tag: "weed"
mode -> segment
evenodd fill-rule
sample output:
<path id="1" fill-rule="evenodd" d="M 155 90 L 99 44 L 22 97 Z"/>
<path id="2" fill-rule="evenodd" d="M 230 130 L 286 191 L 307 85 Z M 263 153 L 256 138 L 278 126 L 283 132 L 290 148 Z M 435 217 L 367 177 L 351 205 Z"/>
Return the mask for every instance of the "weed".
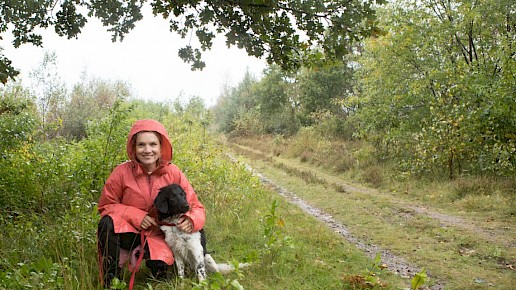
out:
<path id="1" fill-rule="evenodd" d="M 471 195 L 475 196 L 492 194 L 494 191 L 494 184 L 491 180 L 484 178 L 471 178 L 467 179 L 461 178 L 456 181 L 454 191 L 455 195 L 455 199 L 458 200 L 466 197 Z"/>
<path id="2" fill-rule="evenodd" d="M 333 167 L 335 171 L 335 172 L 340 173 L 345 172 L 351 169 L 355 166 L 356 162 L 354 158 L 351 156 L 347 154 L 338 157 L 333 163 Z"/>
<path id="3" fill-rule="evenodd" d="M 284 236 L 281 229 L 286 225 L 284 219 L 277 215 L 276 210 L 278 206 L 278 200 L 273 200 L 268 214 L 264 216 L 260 220 L 263 226 L 264 231 L 265 243 L 265 250 L 270 251 L 275 248 L 280 248 L 284 246 L 291 246 L 291 242 L 290 237 Z"/>
<path id="4" fill-rule="evenodd" d="M 286 143 L 284 137 L 280 135 L 276 135 L 272 140 L 272 142 L 271 142 L 273 147 L 272 150 L 272 154 L 275 156 L 279 156 L 285 151 L 286 147 Z"/>
<path id="5" fill-rule="evenodd" d="M 311 157 L 310 158 L 311 153 L 307 152 L 302 152 L 300 157 L 300 161 L 304 163 L 309 161 Z"/>
<path id="6" fill-rule="evenodd" d="M 346 187 L 343 185 L 336 183 L 335 184 L 334 182 L 333 187 L 336 192 L 342 193 L 346 193 L 347 191 Z"/>
<path id="7" fill-rule="evenodd" d="M 363 274 L 359 275 L 344 275 L 344 281 L 350 284 L 353 288 L 353 289 L 357 288 L 361 289 L 370 288 L 383 288 L 387 287 L 386 283 L 382 282 L 379 276 L 383 273 L 383 270 L 387 267 L 381 263 L 381 257 L 380 253 L 378 253 L 372 263 L 370 267 L 366 268 Z"/>
<path id="8" fill-rule="evenodd" d="M 244 289 L 244 288 L 237 279 L 225 278 L 222 274 L 218 273 L 213 273 L 207 278 L 209 279 L 199 282 L 191 282 L 192 290 L 226 289 L 230 290 L 231 289 L 240 290 Z M 239 263 L 237 261 L 233 261 L 231 264 L 235 267 L 234 274 L 240 278 L 243 278 L 244 276 L 238 268 Z"/>
<path id="9" fill-rule="evenodd" d="M 416 273 L 415 275 L 411 281 L 411 290 L 416 290 L 418 289 L 426 282 L 427 276 L 425 268 L 422 268 L 420 272 Z"/>

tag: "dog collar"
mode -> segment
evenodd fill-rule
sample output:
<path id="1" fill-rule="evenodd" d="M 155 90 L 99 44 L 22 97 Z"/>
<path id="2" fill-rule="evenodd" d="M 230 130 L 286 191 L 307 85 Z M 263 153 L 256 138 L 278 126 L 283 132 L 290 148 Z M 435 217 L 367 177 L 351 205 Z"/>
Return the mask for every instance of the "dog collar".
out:
<path id="1" fill-rule="evenodd" d="M 172 226 L 177 226 L 177 224 L 173 223 L 162 222 L 158 222 L 158 225 L 163 226 L 169 226 L 174 227 Z"/>
<path id="2" fill-rule="evenodd" d="M 171 226 L 173 227 L 178 225 L 174 223 L 163 222 L 165 221 L 160 221 L 159 220 L 158 225 L 163 226 L 161 225 L 166 226 Z M 179 220 L 180 218 L 184 216 L 185 215 L 180 215 L 177 219 Z"/>

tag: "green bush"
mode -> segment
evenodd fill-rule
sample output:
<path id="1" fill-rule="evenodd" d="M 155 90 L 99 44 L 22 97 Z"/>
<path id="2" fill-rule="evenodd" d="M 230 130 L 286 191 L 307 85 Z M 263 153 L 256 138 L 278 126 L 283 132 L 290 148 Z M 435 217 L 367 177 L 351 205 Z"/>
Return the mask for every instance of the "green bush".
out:
<path id="1" fill-rule="evenodd" d="M 379 188 L 382 184 L 384 180 L 384 176 L 383 169 L 381 166 L 377 165 L 373 165 L 365 169 L 363 173 L 362 174 L 362 180 L 371 185 L 374 187 Z"/>

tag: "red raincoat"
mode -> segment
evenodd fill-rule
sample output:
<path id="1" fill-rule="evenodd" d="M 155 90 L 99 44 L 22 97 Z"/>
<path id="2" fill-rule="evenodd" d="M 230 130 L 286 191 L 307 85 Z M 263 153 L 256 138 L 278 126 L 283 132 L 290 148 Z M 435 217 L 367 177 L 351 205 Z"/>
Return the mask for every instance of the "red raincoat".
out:
<path id="1" fill-rule="evenodd" d="M 130 232 L 137 233 L 141 232 L 146 236 L 150 252 L 150 260 L 162 260 L 169 265 L 173 264 L 174 260 L 172 252 L 164 239 L 164 235 L 156 226 L 143 231 L 140 227 L 143 218 L 148 214 L 156 219 L 156 211 L 152 210 L 154 201 L 160 188 L 173 183 L 179 184 L 185 192 L 191 209 L 186 215 L 193 222 L 193 231 L 199 231 L 205 224 L 205 209 L 198 199 L 190 183 L 177 166 L 170 164 L 173 150 L 166 130 L 159 122 L 152 120 L 140 120 L 135 122 L 128 137 L 127 146 L 127 153 L 130 160 L 116 167 L 107 180 L 102 191 L 98 207 L 99 212 L 101 216 L 109 215 L 113 220 L 115 233 L 122 233 Z M 161 164 L 150 174 L 144 171 L 136 159 L 135 151 L 133 143 L 133 136 L 140 131 L 155 131 L 161 135 Z"/>

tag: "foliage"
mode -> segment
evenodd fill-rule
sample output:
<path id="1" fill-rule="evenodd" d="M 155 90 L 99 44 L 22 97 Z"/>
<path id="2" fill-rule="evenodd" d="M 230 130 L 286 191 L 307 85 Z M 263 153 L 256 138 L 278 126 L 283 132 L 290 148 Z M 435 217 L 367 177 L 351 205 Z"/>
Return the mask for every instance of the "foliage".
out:
<path id="1" fill-rule="evenodd" d="M 295 73 L 287 73 L 273 66 L 265 69 L 263 79 L 250 81 L 246 78 L 235 88 L 226 88 L 229 93 L 222 96 L 214 110 L 215 120 L 222 132 L 245 136 L 256 134 L 278 134 L 289 137 L 297 133 L 303 139 L 304 132 L 299 128 L 306 125 L 330 139 L 361 140 L 374 145 L 375 166 L 377 162 L 397 163 L 401 173 L 436 178 L 474 175 L 510 176 L 514 174 L 516 162 L 516 116 L 514 60 L 514 14 L 509 1 L 490 1 L 479 3 L 472 1 L 451 1 L 448 6 L 445 2 L 425 1 L 416 3 L 409 1 L 399 1 L 379 10 L 380 25 L 387 33 L 368 38 L 356 51 L 354 57 L 330 64 L 326 62 L 308 66 Z M 323 148 L 318 148 L 313 153 L 305 149 L 301 158 L 309 160 Z M 379 184 L 382 176 L 378 175 L 374 184 Z"/>
<path id="2" fill-rule="evenodd" d="M 237 279 L 225 278 L 222 274 L 218 273 L 214 273 L 208 277 L 208 279 L 198 283 L 192 282 L 193 285 L 192 290 L 206 290 L 211 289 L 215 290 L 220 289 L 228 289 L 243 290 L 244 288 Z M 235 272 L 238 277 L 241 278 L 245 275 L 238 269 L 239 263 L 234 260 L 232 264 L 235 269 Z"/>
<path id="3" fill-rule="evenodd" d="M 133 109 L 131 105 L 126 103 L 121 100 L 117 100 L 109 110 L 109 115 L 95 123 L 90 123 L 86 134 L 91 137 L 79 144 L 81 150 L 83 150 L 82 160 L 77 160 L 77 165 L 80 165 L 81 170 L 76 171 L 75 178 L 86 178 L 90 183 L 86 189 L 100 189 L 111 171 L 120 163 L 128 158 L 126 152 L 127 135 L 132 124 L 129 118 L 129 114 Z M 82 174 L 88 174 L 88 176 L 82 176 Z"/>
<path id="4" fill-rule="evenodd" d="M 206 227 L 210 248 L 215 259 L 222 262 L 238 260 L 251 263 L 252 270 L 243 269 L 224 276 L 212 275 L 207 285 L 199 285 L 184 281 L 175 281 L 174 289 L 190 289 L 195 286 L 204 289 L 237 289 L 259 287 L 268 288 L 331 287 L 339 284 L 340 267 L 314 267 L 313 261 L 322 259 L 333 265 L 341 265 L 336 260 L 334 251 L 345 253 L 356 250 L 339 241 L 330 249 L 318 245 L 334 243 L 333 232 L 324 230 L 317 235 L 306 235 L 304 231 L 321 230 L 319 226 L 309 223 L 305 214 L 291 212 L 293 207 L 279 200 L 270 205 L 276 194 L 261 187 L 257 178 L 252 176 L 243 163 L 230 161 L 220 145 L 205 132 L 210 119 L 210 111 L 200 106 L 195 98 L 176 111 L 165 105 L 118 99 L 110 106 L 103 117 L 88 122 L 84 138 L 71 141 L 63 138 L 38 139 L 37 126 L 27 127 L 27 135 L 11 136 L 17 145 L 2 144 L 2 150 L 9 150 L 0 164 L 0 229 L 4 234 L 0 242 L 0 289 L 7 289 L 85 289 L 98 289 L 98 276 L 96 230 L 99 218 L 96 206 L 103 183 L 113 166 L 125 160 L 125 143 L 129 127 L 135 119 L 159 117 L 170 133 L 174 148 L 173 160 L 188 177 L 206 208 L 209 216 Z M 34 103 L 27 91 L 14 89 L 1 96 L 13 110 L 0 115 L 4 120 L 15 119 L 24 114 L 36 120 L 40 119 Z M 137 283 L 146 289 L 168 289 L 173 281 L 161 282 L 148 279 L 146 269 L 138 272 Z M 361 258 L 350 263 L 349 268 L 361 268 L 368 259 Z M 25 129 L 25 124 L 12 122 L 10 130 L 15 133 Z M 22 92 L 28 94 L 27 99 L 21 98 Z M 296 248 L 284 248 L 295 243 Z M 124 288 L 124 281 L 120 281 L 119 287 Z M 299 280 L 292 277 L 308 277 Z"/>
<path id="5" fill-rule="evenodd" d="M 201 69 L 206 65 L 201 58 L 201 52 L 211 48 L 214 37 L 218 34 L 224 34 L 228 46 L 233 45 L 246 50 L 249 55 L 260 57 L 265 56 L 269 63 L 276 63 L 285 68 L 298 68 L 303 58 L 310 59 L 311 47 L 317 45 L 328 59 L 338 59 L 348 52 L 353 42 L 364 36 L 378 33 L 372 4 L 385 2 L 380 0 L 370 1 L 279 1 L 257 0 L 235 1 L 189 1 L 171 2 L 155 0 L 150 1 L 154 15 L 159 15 L 170 21 L 170 30 L 185 38 L 195 34 L 198 41 L 198 48 L 189 44 L 179 50 L 178 55 L 186 62 L 191 63 L 192 70 Z M 102 1 L 95 0 L 85 1 L 61 1 L 58 6 L 53 0 L 39 0 L 28 4 L 23 1 L 11 1 L 0 4 L 0 33 L 5 33 L 12 25 L 13 44 L 16 48 L 25 43 L 31 43 L 38 46 L 43 46 L 42 36 L 36 32 L 38 28 L 54 27 L 57 34 L 70 38 L 78 37 L 87 20 L 83 13 L 87 11 L 87 16 L 99 18 L 112 34 L 112 41 L 122 40 L 127 33 L 135 27 L 137 21 L 143 18 L 141 10 L 146 1 L 139 0 L 127 1 L 120 0 Z M 4 83 L 17 74 L 8 59 L 0 54 L 0 81 Z"/>
<path id="6" fill-rule="evenodd" d="M 57 71 L 57 57 L 55 52 L 45 52 L 43 59 L 39 66 L 31 72 L 31 79 L 33 83 L 31 89 L 35 92 L 33 93 L 37 98 L 37 106 L 40 113 L 41 119 L 40 123 L 41 127 L 40 131 L 44 139 L 52 138 L 56 136 L 63 121 L 64 101 L 66 94 L 66 88 Z"/>
<path id="7" fill-rule="evenodd" d="M 326 65 L 303 70 L 298 74 L 296 87 L 297 89 L 299 107 L 298 112 L 299 117 L 303 125 L 307 126 L 315 124 L 318 119 L 314 116 L 327 112 L 334 116 L 338 116 L 338 118 L 343 119 L 347 116 L 347 112 L 343 111 L 338 102 L 346 98 L 352 93 L 353 87 L 353 70 L 348 62 L 340 62 L 330 65 Z"/>
<path id="8" fill-rule="evenodd" d="M 245 136 L 269 133 L 291 135 L 297 131 L 299 125 L 296 118 L 294 109 L 293 100 L 290 93 L 292 85 L 290 82 L 290 74 L 283 71 L 277 66 L 272 66 L 264 71 L 264 76 L 259 82 L 247 72 L 236 88 L 227 89 L 225 93 L 219 97 L 213 110 L 215 118 L 214 120 L 220 131 L 236 136 L 240 135 Z"/>
<path id="9" fill-rule="evenodd" d="M 456 174 L 475 173 L 488 173 L 506 176 L 514 173 L 516 142 L 515 136 L 516 126 L 514 92 L 514 60 L 510 52 L 513 46 L 514 22 L 510 1 L 452 1 L 448 4 L 425 1 L 419 3 L 400 1 L 390 5 L 381 14 L 381 23 L 388 32 L 385 36 L 375 37 L 367 41 L 363 55 L 358 60 L 362 66 L 360 72 L 361 92 L 355 121 L 360 123 L 361 136 L 372 142 L 383 158 L 396 157 L 407 171 L 418 172 L 447 171 L 449 177 L 454 178 Z"/>
<path id="10" fill-rule="evenodd" d="M 64 106 L 62 121 L 62 126 L 59 131 L 59 135 L 66 137 L 67 139 L 80 140 L 87 136 L 87 128 L 89 123 L 99 119 L 103 119 L 109 114 L 109 110 L 117 100 L 127 100 L 130 95 L 130 90 L 128 84 L 120 81 L 107 81 L 92 77 L 85 74 L 82 77 L 82 82 L 75 84 Z"/>
<path id="11" fill-rule="evenodd" d="M 344 280 L 353 286 L 353 289 L 359 288 L 360 289 L 372 289 L 370 288 L 377 289 L 386 288 L 386 284 L 382 282 L 379 276 L 386 267 L 385 265 L 381 263 L 381 254 L 377 253 L 371 265 L 365 269 L 362 275 L 348 275 L 344 276 Z"/>
<path id="12" fill-rule="evenodd" d="M 245 111 L 240 111 L 233 123 L 234 123 L 234 128 L 231 133 L 233 135 L 240 136 L 244 136 L 259 135 L 264 133 L 264 126 L 260 119 L 260 115 L 258 111 L 254 109 L 252 109 Z"/>
<path id="13" fill-rule="evenodd" d="M 222 132 L 229 133 L 235 129 L 235 123 L 240 116 L 244 116 L 247 111 L 256 107 L 256 100 L 254 96 L 254 87 L 256 83 L 255 77 L 247 70 L 246 73 L 241 81 L 236 88 L 226 87 L 222 95 L 218 98 L 216 103 L 212 110 L 213 112 L 214 120 L 218 127 L 218 130 Z"/>
<path id="14" fill-rule="evenodd" d="M 291 246 L 291 241 L 290 237 L 284 235 L 281 230 L 285 226 L 285 222 L 283 218 L 277 214 L 278 201 L 273 199 L 269 213 L 261 218 L 261 221 L 264 229 L 265 247 L 264 247 L 266 251 L 271 251 L 278 248 L 282 248 L 286 246 Z"/>
<path id="15" fill-rule="evenodd" d="M 247 156 L 245 160 L 260 170 L 261 174 L 273 180 L 271 184 L 279 184 L 288 198 L 292 198 L 286 190 L 294 192 L 298 197 L 344 223 L 348 229 L 369 242 L 375 240 L 374 244 L 381 244 L 383 249 L 388 248 L 421 266 L 432 269 L 433 282 L 438 286 L 445 281 L 446 287 L 452 289 L 471 289 L 479 286 L 471 280 L 462 277 L 491 277 L 489 282 L 503 288 L 511 288 L 514 274 L 509 270 L 500 272 L 500 261 L 512 261 L 514 256 L 511 245 L 506 243 L 515 235 L 511 228 L 515 205 L 515 181 L 513 177 L 480 180 L 468 186 L 460 185 L 466 191 L 477 184 L 490 182 L 490 186 L 485 186 L 460 200 L 455 199 L 455 180 L 428 180 L 408 175 L 402 176 L 387 163 L 381 163 L 385 179 L 379 190 L 362 186 L 363 167 L 364 158 L 371 158 L 367 153 L 353 154 L 359 158 L 354 169 L 342 174 L 332 173 L 330 157 L 341 155 L 339 151 L 327 151 L 325 160 L 316 166 L 300 162 L 297 158 L 268 155 L 274 146 L 272 139 L 261 137 L 231 139 L 231 143 L 238 142 L 230 147 L 241 155 Z M 344 271 L 345 289 L 366 289 L 379 289 L 365 285 L 364 267 L 356 271 Z M 306 170 L 319 181 L 312 184 L 303 182 Z M 346 142 L 347 148 L 352 151 L 362 147 L 363 142 Z M 506 230 L 495 234 L 491 231 L 480 232 L 480 226 Z M 287 222 L 284 231 L 293 226 L 288 215 L 282 214 Z M 464 224 L 479 222 L 475 228 L 467 230 Z M 407 286 L 397 288 L 390 285 L 387 289 L 409 289 L 410 279 Z M 289 139 L 287 147 L 293 145 L 294 139 Z M 306 144 L 310 151 L 315 142 Z M 296 248 L 300 247 L 299 240 L 295 238 Z M 310 236 L 319 234 L 310 230 Z M 448 227 L 442 228 L 443 222 L 447 223 Z M 322 138 L 321 143 L 330 141 Z M 400 265 L 394 262 L 395 269 Z M 311 222 L 301 225 L 307 227 Z M 381 281 L 388 281 L 382 276 Z M 349 256 L 341 262 L 348 261 Z"/>
<path id="16" fill-rule="evenodd" d="M 271 66 L 263 72 L 263 76 L 259 82 L 253 87 L 253 95 L 257 103 L 255 109 L 258 114 L 257 118 L 263 127 L 263 132 L 269 134 L 277 134 L 289 136 L 295 133 L 299 128 L 299 124 L 295 112 L 295 105 L 296 101 L 293 97 L 292 91 L 293 89 L 292 83 L 294 74 L 283 71 L 277 66 Z"/>
<path id="17" fill-rule="evenodd" d="M 3 88 L 0 88 L 0 152 L 3 156 L 31 141 L 38 124 L 38 117 L 36 109 L 36 105 L 33 97 L 29 91 L 17 83 L 13 83 Z"/>
<path id="18" fill-rule="evenodd" d="M 304 69 L 297 73 L 290 73 L 283 71 L 277 66 L 271 66 L 264 71 L 261 79 L 257 81 L 246 75 L 237 87 L 229 90 L 219 98 L 214 109 L 215 121 L 222 132 L 246 136 L 260 134 L 277 134 L 285 136 L 291 136 L 298 132 L 301 125 L 321 125 L 317 128 L 323 130 L 323 134 L 350 138 L 349 127 L 345 121 L 349 112 L 343 109 L 340 102 L 350 95 L 353 83 L 352 70 L 348 63 L 337 62 L 330 65 L 313 66 L 309 69 Z"/>

